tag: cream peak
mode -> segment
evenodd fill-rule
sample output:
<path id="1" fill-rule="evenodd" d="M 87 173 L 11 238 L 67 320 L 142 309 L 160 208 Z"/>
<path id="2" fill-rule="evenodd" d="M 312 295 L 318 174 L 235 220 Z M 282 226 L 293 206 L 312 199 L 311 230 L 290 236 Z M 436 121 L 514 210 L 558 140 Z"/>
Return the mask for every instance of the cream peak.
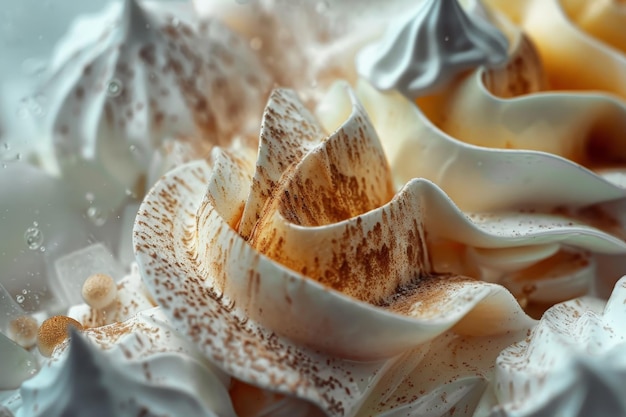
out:
<path id="1" fill-rule="evenodd" d="M 392 25 L 382 40 L 365 48 L 357 57 L 357 69 L 360 75 L 368 79 L 378 88 L 382 90 L 396 89 L 412 99 L 439 90 L 452 81 L 462 72 L 483 65 L 492 66 L 504 63 L 507 59 L 508 44 L 504 35 L 482 17 L 466 13 L 457 0 L 426 0 L 409 19 L 396 25 Z"/>

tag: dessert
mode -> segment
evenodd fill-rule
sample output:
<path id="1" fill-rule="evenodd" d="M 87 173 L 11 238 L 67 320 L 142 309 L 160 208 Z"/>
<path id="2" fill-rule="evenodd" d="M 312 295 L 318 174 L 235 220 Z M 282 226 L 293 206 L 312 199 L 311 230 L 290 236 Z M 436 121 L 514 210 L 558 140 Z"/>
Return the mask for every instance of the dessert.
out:
<path id="1" fill-rule="evenodd" d="M 78 19 L 56 51 L 48 74 L 33 90 L 49 102 L 39 128 L 45 141 L 28 155 L 29 164 L 8 168 L 49 193 L 56 210 L 33 209 L 5 230 L 22 237 L 31 253 L 5 244 L 1 266 L 12 275 L 27 269 L 34 275 L 27 288 L 41 295 L 26 302 L 19 280 L 1 281 L 0 302 L 3 347 L 0 415 L 61 415 L 105 410 L 109 415 L 342 416 L 469 416 L 625 413 L 617 394 L 621 371 L 600 372 L 607 359 L 620 364 L 624 338 L 608 330 L 617 323 L 625 270 L 623 139 L 626 108 L 622 86 L 624 59 L 619 2 L 603 1 L 594 6 L 567 0 L 505 1 L 397 0 L 381 9 L 367 2 L 285 4 L 281 1 L 156 3 L 128 0 L 114 3 L 100 15 Z M 5 211 L 34 204 L 15 186 L 0 183 L 14 207 L 1 202 Z M 591 348 L 570 357 L 565 333 L 578 329 Z M 131 263 L 125 236 L 134 220 L 133 243 L 137 265 Z M 579 65 L 588 55 L 597 58 L 598 65 Z M 596 378 L 608 389 L 601 396 L 593 385 Z M 85 369 L 103 376 L 98 382 L 88 379 Z M 600 308 L 615 285 L 602 317 Z M 27 255 L 40 256 L 34 267 Z"/>

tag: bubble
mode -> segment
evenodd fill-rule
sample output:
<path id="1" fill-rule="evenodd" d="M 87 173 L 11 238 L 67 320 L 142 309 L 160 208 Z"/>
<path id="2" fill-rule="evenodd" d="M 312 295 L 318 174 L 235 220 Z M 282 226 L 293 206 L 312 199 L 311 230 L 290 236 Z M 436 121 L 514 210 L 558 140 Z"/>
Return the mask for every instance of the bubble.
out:
<path id="1" fill-rule="evenodd" d="M 93 193 L 89 192 L 88 191 L 85 195 L 85 199 L 91 204 L 94 200 L 95 199 L 95 195 Z"/>
<path id="2" fill-rule="evenodd" d="M 137 146 L 135 145 L 130 145 L 129 148 L 130 151 L 133 152 L 137 150 Z"/>
<path id="3" fill-rule="evenodd" d="M 41 231 L 38 227 L 34 226 L 35 227 L 29 227 L 26 231 L 24 235 L 25 242 L 29 249 L 33 250 L 37 250 L 42 246 L 44 239 L 43 233 Z"/>
<path id="4" fill-rule="evenodd" d="M 115 78 L 110 80 L 107 84 L 106 89 L 106 94 L 110 97 L 114 98 L 120 96 L 123 90 L 123 85 L 121 81 Z"/>
<path id="5" fill-rule="evenodd" d="M 20 304 L 21 304 L 25 301 L 25 297 L 22 295 L 17 295 L 16 297 L 16 301 Z"/>
<path id="6" fill-rule="evenodd" d="M 92 206 L 88 208 L 87 213 L 87 217 L 91 220 L 93 224 L 97 226 L 101 226 L 105 224 L 106 222 L 106 218 L 102 211 L 98 208 L 94 206 Z"/>

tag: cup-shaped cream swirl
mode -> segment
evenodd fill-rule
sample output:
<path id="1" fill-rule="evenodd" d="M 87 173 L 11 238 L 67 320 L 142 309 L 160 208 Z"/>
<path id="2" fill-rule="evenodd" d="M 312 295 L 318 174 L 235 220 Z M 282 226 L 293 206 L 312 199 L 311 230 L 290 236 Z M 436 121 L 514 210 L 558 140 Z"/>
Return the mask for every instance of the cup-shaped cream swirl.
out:
<path id="1" fill-rule="evenodd" d="M 561 248 L 626 253 L 626 244 L 614 236 L 565 216 L 536 213 L 502 212 L 473 217 L 463 213 L 441 189 L 426 179 L 414 178 L 396 193 L 384 150 L 364 108 L 350 88 L 339 87 L 334 114 L 346 117 L 333 127 L 326 117 L 322 125 L 290 90 L 274 90 L 264 113 L 257 157 L 245 151 L 214 149 L 211 162 L 198 161 L 169 172 L 148 194 L 138 214 L 134 232 L 137 260 L 157 303 L 167 311 L 176 325 L 200 346 L 209 357 L 240 380 L 312 402 L 330 415 L 354 415 L 389 367 L 393 356 L 426 347 L 449 331 L 456 335 L 498 337 L 527 329 L 532 323 L 506 288 L 459 274 L 440 259 L 468 247 L 502 251 L 518 261 L 520 271 Z"/>

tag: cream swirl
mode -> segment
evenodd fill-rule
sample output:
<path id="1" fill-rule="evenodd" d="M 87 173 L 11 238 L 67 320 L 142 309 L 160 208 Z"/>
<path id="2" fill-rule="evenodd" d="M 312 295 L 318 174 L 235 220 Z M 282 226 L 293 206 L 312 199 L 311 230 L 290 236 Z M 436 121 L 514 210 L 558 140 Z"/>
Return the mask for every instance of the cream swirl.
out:
<path id="1" fill-rule="evenodd" d="M 367 114 L 352 91 L 342 86 L 328 100 L 337 106 L 331 116 L 347 116 L 335 126 L 327 119 L 322 126 L 290 90 L 274 90 L 264 114 L 256 163 L 247 154 L 215 149 L 212 163 L 197 162 L 169 172 L 147 196 L 138 214 L 134 234 L 137 259 L 156 300 L 184 332 L 202 346 L 204 353 L 237 379 L 312 402 L 330 416 L 354 415 L 365 400 L 389 405 L 376 386 L 380 381 L 388 392 L 411 385 L 412 379 L 385 377 L 393 366 L 392 356 L 416 349 L 423 353 L 408 358 L 420 364 L 429 344 L 449 331 L 462 336 L 518 337 L 533 324 L 503 287 L 459 275 L 440 258 L 464 248 L 486 248 L 521 261 L 512 268 L 522 270 L 564 246 L 613 253 L 626 252 L 626 244 L 615 237 L 567 217 L 537 213 L 503 212 L 469 218 L 432 182 L 418 178 L 411 180 L 396 194 L 386 157 Z M 482 391 L 489 365 L 473 371 L 472 384 L 447 385 L 448 392 L 471 393 L 471 405 Z M 438 387 L 428 386 L 433 398 L 423 400 L 433 405 Z M 392 405 L 392 409 L 411 405 L 420 398 Z M 376 360 L 371 365 L 353 360 Z M 432 355 L 444 360 L 441 352 L 433 351 Z"/>
<path id="2" fill-rule="evenodd" d="M 75 332 L 64 350 L 57 350 L 53 359 L 34 377 L 22 384 L 20 391 L 22 403 L 15 416 L 101 415 L 131 416 L 144 415 L 235 416 L 227 394 L 226 378 L 202 357 L 195 348 L 180 339 L 157 308 L 139 313 L 129 321 L 86 331 L 82 334 Z"/>
<path id="3" fill-rule="evenodd" d="M 200 23 L 188 5 L 179 4 L 141 3 L 135 0 L 114 3 L 102 13 L 77 19 L 55 51 L 46 80 L 37 91 L 50 101 L 44 128 L 51 140 L 49 149 L 59 170 L 78 190 L 95 192 L 85 188 L 101 183 L 109 185 L 98 189 L 98 200 L 104 205 L 115 207 L 129 190 L 141 196 L 144 191 L 145 175 L 154 152 L 169 138 L 195 138 L 194 147 L 203 146 L 201 139 L 207 138 L 211 143 L 227 143 L 234 135 L 247 136 L 246 126 L 251 120 L 255 130 L 271 82 L 256 55 L 240 37 L 214 19 Z"/>
<path id="4" fill-rule="evenodd" d="M 594 415 L 625 415 L 626 407 L 620 388 L 626 379 L 626 336 L 623 325 L 626 296 L 626 277 L 619 281 L 606 305 L 602 300 L 586 298 L 571 301 L 555 306 L 546 312 L 538 325 L 526 340 L 517 343 L 503 351 L 498 358 L 491 416 L 550 416 L 559 415 L 571 417 Z"/>

